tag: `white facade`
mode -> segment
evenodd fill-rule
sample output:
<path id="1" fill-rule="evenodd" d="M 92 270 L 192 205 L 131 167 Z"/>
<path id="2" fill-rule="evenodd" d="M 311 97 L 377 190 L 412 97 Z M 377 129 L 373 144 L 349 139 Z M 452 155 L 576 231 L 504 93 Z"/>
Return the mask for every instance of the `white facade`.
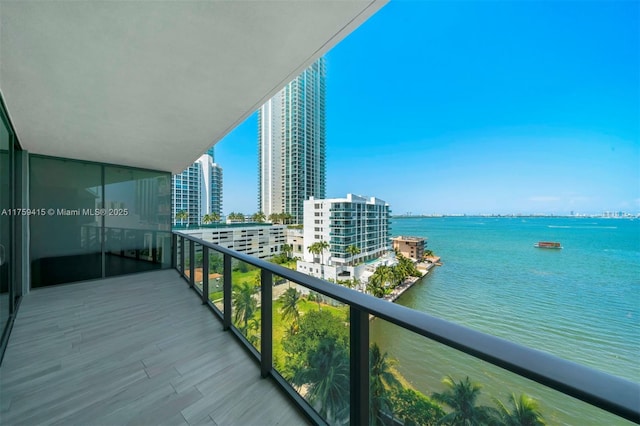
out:
<path id="1" fill-rule="evenodd" d="M 354 265 L 381 257 L 391 249 L 390 238 L 390 212 L 389 205 L 382 200 L 372 197 L 368 198 L 351 194 L 347 194 L 346 198 L 320 199 L 311 198 L 304 203 L 305 210 L 304 217 L 304 239 L 303 262 L 299 262 L 298 271 L 335 279 L 348 279 L 354 276 L 359 277 L 362 268 Z M 329 248 L 321 255 L 315 255 L 309 252 L 308 248 L 313 244 L 322 241 L 329 242 Z M 348 246 L 354 246 L 360 249 L 360 254 L 352 255 L 347 252 Z M 324 263 L 325 272 L 319 275 L 320 266 L 311 264 Z"/>
<path id="2" fill-rule="evenodd" d="M 181 230 L 180 232 L 200 238 L 205 241 L 220 245 L 220 246 L 263 259 L 271 257 L 281 253 L 282 247 L 286 242 L 286 238 L 285 234 L 286 226 L 280 225 L 255 225 L 233 225 L 227 226 L 223 225 L 213 228 L 203 228 L 191 230 Z"/>
<path id="3" fill-rule="evenodd" d="M 292 256 L 296 257 L 303 258 L 304 242 L 304 235 L 302 229 L 293 229 L 287 228 L 285 232 L 286 238 L 286 243 L 292 246 Z"/>
<path id="4" fill-rule="evenodd" d="M 325 133 L 325 67 L 324 58 L 320 58 L 270 100 L 265 103 L 259 111 L 259 208 L 267 217 L 274 213 L 287 213 L 292 215 L 295 223 L 302 223 L 304 211 L 303 202 L 311 196 L 321 198 L 325 196 Z"/>

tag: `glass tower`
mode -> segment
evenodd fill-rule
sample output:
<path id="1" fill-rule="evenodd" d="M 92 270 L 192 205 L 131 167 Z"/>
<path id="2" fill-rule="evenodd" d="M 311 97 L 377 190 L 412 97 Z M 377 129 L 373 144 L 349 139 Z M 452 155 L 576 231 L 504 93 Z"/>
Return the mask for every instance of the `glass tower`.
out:
<path id="1" fill-rule="evenodd" d="M 325 198 L 326 165 L 325 160 L 325 82 L 326 74 L 324 58 L 320 58 L 259 109 L 259 208 L 267 217 L 275 213 L 289 213 L 296 223 L 303 223 L 304 201 L 310 197 Z"/>
<path id="2" fill-rule="evenodd" d="M 181 173 L 173 176 L 172 183 L 173 192 L 172 221 L 173 225 L 200 225 L 205 214 L 213 214 L 222 215 L 222 186 L 223 180 L 221 167 L 215 163 L 213 146 L 194 163 Z M 182 211 L 186 212 L 188 216 L 185 220 L 176 218 L 176 214 Z"/>

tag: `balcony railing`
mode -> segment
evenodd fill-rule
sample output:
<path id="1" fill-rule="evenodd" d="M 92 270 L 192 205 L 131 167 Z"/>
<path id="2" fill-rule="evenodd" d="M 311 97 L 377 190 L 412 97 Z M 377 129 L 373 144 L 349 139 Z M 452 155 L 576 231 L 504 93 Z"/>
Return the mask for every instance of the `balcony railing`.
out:
<path id="1" fill-rule="evenodd" d="M 173 233 L 173 264 L 216 315 L 222 319 L 223 328 L 233 333 L 260 362 L 262 377 L 271 376 L 316 424 L 403 424 L 402 420 L 418 414 L 407 414 L 407 407 L 397 403 L 393 408 L 375 393 L 380 384 L 388 391 L 395 387 L 388 379 L 374 384 L 373 357 L 383 358 L 387 355 L 375 352 L 376 336 L 370 335 L 371 318 L 391 334 L 408 333 L 417 344 L 417 361 L 430 365 L 439 357 L 445 365 L 455 355 L 467 357 L 471 371 L 488 372 L 487 376 L 510 375 L 509 386 L 522 386 L 547 408 L 561 400 L 581 405 L 578 410 L 603 425 L 628 421 L 640 423 L 640 385 L 506 340 L 489 335 L 338 285 L 180 233 Z M 436 406 L 431 399 L 421 396 L 408 385 L 396 388 L 399 400 L 409 400 L 409 410 L 420 407 L 429 415 L 443 415 L 456 410 Z M 339 318 L 333 335 L 324 335 L 309 322 L 314 318 L 328 322 L 331 316 Z M 314 329 L 313 353 L 300 353 L 302 337 L 312 325 Z M 274 298 L 275 293 L 306 294 L 306 300 L 290 301 L 287 316 L 283 297 Z M 546 414 L 552 422 L 564 423 L 561 409 Z M 409 375 L 406 365 L 396 367 L 395 376 Z M 304 314 L 295 314 L 296 303 L 306 306 Z M 432 378 L 430 385 L 440 392 Z M 404 381 L 413 382 L 415 378 L 410 376 Z M 455 376 L 447 384 L 456 384 Z M 460 376 L 457 384 L 464 385 Z M 493 416 L 501 411 L 493 409 Z"/>

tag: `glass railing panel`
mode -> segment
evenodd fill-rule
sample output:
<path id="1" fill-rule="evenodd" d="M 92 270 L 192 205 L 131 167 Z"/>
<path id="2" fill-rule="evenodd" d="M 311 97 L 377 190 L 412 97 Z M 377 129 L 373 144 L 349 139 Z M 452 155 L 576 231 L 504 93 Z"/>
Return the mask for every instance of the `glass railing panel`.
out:
<path id="1" fill-rule="evenodd" d="M 508 425 L 516 424 L 545 425 L 628 425 L 632 423 L 593 406 L 437 342 L 431 340 L 376 317 L 370 323 L 370 424 L 378 425 L 395 423 L 432 425 L 439 424 L 485 424 Z"/>
<path id="2" fill-rule="evenodd" d="M 194 286 L 199 293 L 202 294 L 203 288 L 203 249 L 201 244 L 196 242 L 192 242 L 194 245 Z"/>
<path id="3" fill-rule="evenodd" d="M 209 248 L 209 281 L 208 279 L 209 287 L 209 299 L 218 309 L 222 314 L 224 311 L 224 294 L 223 285 L 224 279 L 223 254 Z"/>
<path id="4" fill-rule="evenodd" d="M 273 363 L 276 370 L 311 407 L 330 424 L 349 424 L 350 399 L 349 334 L 350 330 L 349 307 L 334 300 L 274 274 L 273 279 Z"/>
<path id="5" fill-rule="evenodd" d="M 261 297 L 260 285 L 261 281 L 261 270 L 257 267 L 245 262 L 233 258 L 231 263 L 232 269 L 232 323 L 257 350 L 260 351 L 261 320 L 260 313 Z"/>
<path id="6" fill-rule="evenodd" d="M 179 236 L 176 239 L 176 269 L 181 272 L 183 272 L 182 268 L 181 259 L 181 254 L 183 251 L 184 239 Z"/>
<path id="7" fill-rule="evenodd" d="M 184 244 L 183 248 L 184 252 L 184 272 L 183 270 L 184 275 L 188 278 L 190 278 L 190 266 L 191 262 L 190 255 L 190 250 L 191 244 L 193 244 L 190 240 L 184 239 Z"/>

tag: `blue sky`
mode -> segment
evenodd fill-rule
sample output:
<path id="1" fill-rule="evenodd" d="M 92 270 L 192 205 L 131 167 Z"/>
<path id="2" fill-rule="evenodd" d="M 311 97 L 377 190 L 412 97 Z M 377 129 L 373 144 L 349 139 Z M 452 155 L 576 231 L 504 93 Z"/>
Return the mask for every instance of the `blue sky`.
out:
<path id="1" fill-rule="evenodd" d="M 395 214 L 516 213 L 598 213 L 606 210 L 640 212 L 640 11 L 639 2 L 465 1 L 392 1 L 327 54 L 327 197 L 341 197 L 348 193 L 375 196 L 387 201 Z M 255 114 L 216 145 L 216 161 L 224 168 L 224 212 L 254 213 L 257 209 L 257 118 Z"/>

